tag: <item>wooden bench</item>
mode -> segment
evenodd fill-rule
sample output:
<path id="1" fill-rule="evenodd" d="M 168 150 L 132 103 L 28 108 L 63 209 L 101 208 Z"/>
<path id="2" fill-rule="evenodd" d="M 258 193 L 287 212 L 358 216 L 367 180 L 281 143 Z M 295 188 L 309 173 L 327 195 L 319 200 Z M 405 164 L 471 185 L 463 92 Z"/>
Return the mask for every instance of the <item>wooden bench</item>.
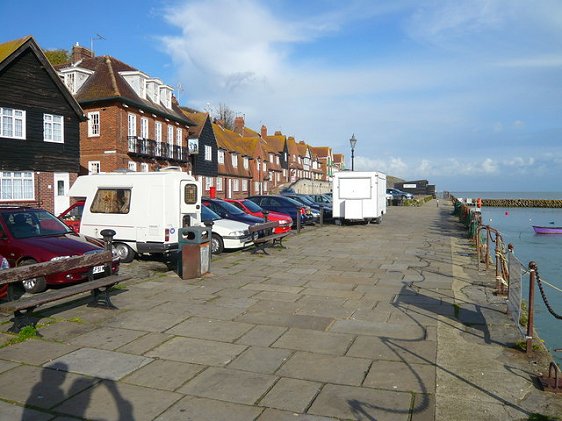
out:
<path id="1" fill-rule="evenodd" d="M 270 222 L 266 222 L 249 226 L 249 232 L 253 238 L 256 232 L 259 236 L 253 240 L 254 247 L 251 252 L 253 254 L 261 250 L 265 254 L 269 255 L 265 249 L 269 245 L 274 248 L 276 244 L 281 248 L 287 248 L 282 244 L 282 240 L 289 235 L 290 231 L 282 233 L 273 233 L 274 229 L 279 226 L 279 221 L 272 221 Z"/>
<path id="2" fill-rule="evenodd" d="M 109 309 L 117 309 L 110 301 L 109 289 L 117 283 L 131 278 L 127 276 L 111 275 L 96 279 L 93 278 L 93 267 L 103 265 L 106 274 L 111 273 L 112 254 L 109 250 L 98 253 L 72 257 L 63 260 L 40 263 L 12 268 L 0 271 L 0 285 L 11 284 L 33 278 L 76 269 L 91 267 L 88 280 L 78 284 L 48 291 L 20 298 L 16 300 L 0 303 L 0 313 L 8 314 L 13 313 L 13 324 L 9 331 L 16 333 L 26 326 L 35 326 L 38 319 L 31 316 L 36 307 L 45 304 L 86 292 L 91 292 L 91 301 L 87 306 L 92 307 L 99 307 Z"/>

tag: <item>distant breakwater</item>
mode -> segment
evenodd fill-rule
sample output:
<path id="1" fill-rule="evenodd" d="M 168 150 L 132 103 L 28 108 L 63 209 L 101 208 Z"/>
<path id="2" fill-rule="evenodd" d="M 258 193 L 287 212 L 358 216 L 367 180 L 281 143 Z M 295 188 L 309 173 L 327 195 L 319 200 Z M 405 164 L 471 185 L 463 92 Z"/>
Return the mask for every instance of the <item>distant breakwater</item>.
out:
<path id="1" fill-rule="evenodd" d="M 520 207 L 541 208 L 562 208 L 562 200 L 533 199 L 486 199 L 482 198 L 482 206 L 487 207 L 511 207 L 516 208 Z M 473 199 L 474 203 L 477 199 Z"/>

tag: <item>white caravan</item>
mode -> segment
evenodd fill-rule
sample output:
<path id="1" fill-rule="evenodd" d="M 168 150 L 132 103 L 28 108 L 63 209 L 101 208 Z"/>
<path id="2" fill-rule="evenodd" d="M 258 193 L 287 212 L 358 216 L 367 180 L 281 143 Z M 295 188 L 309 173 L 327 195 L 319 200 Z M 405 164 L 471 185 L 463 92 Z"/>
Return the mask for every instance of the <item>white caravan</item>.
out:
<path id="1" fill-rule="evenodd" d="M 335 223 L 340 225 L 345 221 L 381 222 L 383 216 L 386 212 L 386 175 L 379 172 L 353 172 L 347 171 L 335 173 L 332 182 L 333 208 L 333 215 Z"/>
<path id="2" fill-rule="evenodd" d="M 200 183 L 185 172 L 129 172 L 127 173 L 102 173 L 79 177 L 69 190 L 69 196 L 77 198 L 85 198 L 85 203 L 80 226 L 80 233 L 100 239 L 102 229 L 113 229 L 116 233 L 114 240 L 114 247 L 123 262 L 131 262 L 137 254 L 170 254 L 178 250 L 178 229 L 187 226 L 201 226 L 201 190 Z"/>

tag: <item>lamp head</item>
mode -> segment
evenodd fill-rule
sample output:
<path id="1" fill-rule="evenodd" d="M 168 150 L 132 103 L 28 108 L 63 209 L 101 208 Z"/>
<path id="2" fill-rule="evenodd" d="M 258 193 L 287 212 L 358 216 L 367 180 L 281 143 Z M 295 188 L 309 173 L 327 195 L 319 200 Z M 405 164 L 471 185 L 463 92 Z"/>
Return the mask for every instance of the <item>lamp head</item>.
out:
<path id="1" fill-rule="evenodd" d="M 357 139 L 355 138 L 354 134 L 353 134 L 350 140 L 351 149 L 355 149 L 356 143 L 357 143 Z"/>

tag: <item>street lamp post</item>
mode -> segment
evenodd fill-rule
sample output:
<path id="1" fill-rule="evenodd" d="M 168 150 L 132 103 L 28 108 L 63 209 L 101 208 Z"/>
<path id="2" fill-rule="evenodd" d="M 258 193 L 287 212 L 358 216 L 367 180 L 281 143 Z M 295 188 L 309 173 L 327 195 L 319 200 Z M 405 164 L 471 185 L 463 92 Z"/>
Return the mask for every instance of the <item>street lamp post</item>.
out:
<path id="1" fill-rule="evenodd" d="M 351 170 L 354 171 L 354 151 L 357 141 L 353 133 L 351 140 L 350 138 L 351 154 Z"/>

